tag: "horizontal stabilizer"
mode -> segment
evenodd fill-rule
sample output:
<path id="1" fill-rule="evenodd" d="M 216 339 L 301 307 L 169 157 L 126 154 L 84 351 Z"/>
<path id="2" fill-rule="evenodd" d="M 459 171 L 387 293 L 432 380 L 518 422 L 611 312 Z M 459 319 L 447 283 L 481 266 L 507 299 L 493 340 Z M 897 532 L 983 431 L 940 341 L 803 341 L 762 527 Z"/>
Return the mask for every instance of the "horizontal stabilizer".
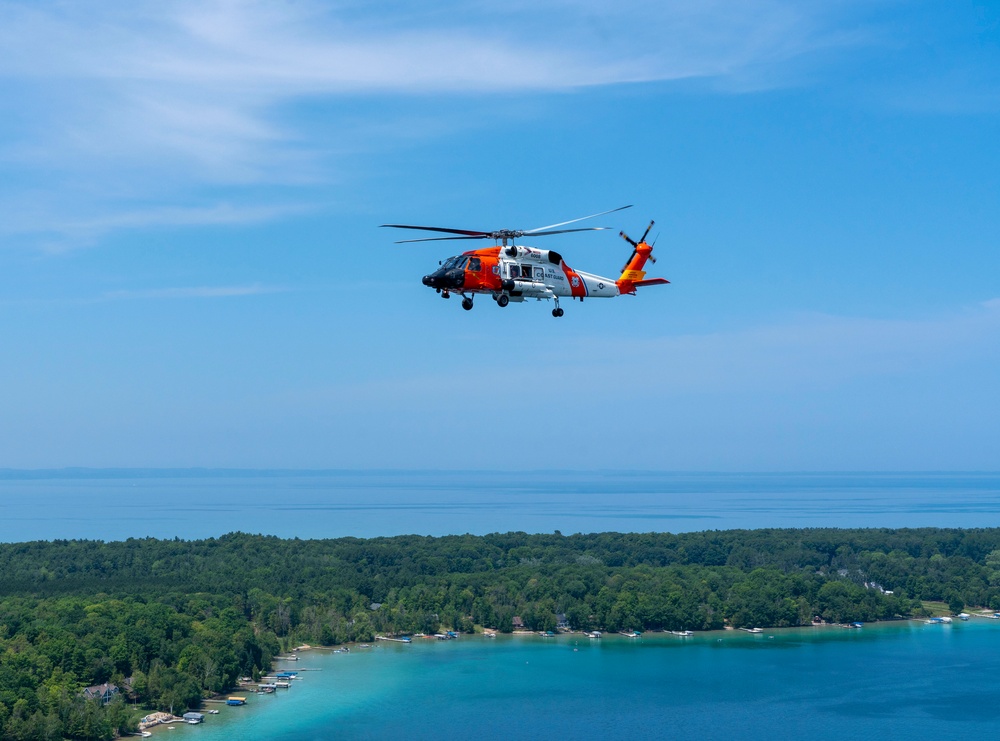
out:
<path id="1" fill-rule="evenodd" d="M 639 287 L 655 285 L 669 284 L 671 282 L 669 280 L 662 278 L 655 278 L 649 279 L 636 281 L 632 284 L 636 287 Z"/>

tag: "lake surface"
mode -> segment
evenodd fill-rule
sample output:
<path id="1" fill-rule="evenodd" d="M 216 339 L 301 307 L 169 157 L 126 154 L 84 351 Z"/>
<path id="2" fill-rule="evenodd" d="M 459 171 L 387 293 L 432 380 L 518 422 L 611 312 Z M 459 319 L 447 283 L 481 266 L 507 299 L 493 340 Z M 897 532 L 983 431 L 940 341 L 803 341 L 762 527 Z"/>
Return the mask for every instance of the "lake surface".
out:
<path id="1" fill-rule="evenodd" d="M 282 666 L 300 671 L 304 679 L 270 697 L 251 695 L 246 707 L 224 707 L 200 726 L 158 730 L 157 737 L 219 741 L 223 739 L 450 739 L 604 738 L 609 739 L 810 739 L 814 740 L 993 737 L 1000 724 L 1000 621 L 976 620 L 947 626 L 910 622 L 869 625 L 857 631 L 833 627 L 772 630 L 760 635 L 723 631 L 682 638 L 666 634 L 647 634 L 636 640 L 614 635 L 596 641 L 577 635 L 548 639 L 537 636 L 464 637 L 452 642 L 418 639 L 409 645 L 382 643 L 344 655 L 316 650 Z"/>
<path id="2" fill-rule="evenodd" d="M 790 474 L 724 474 L 527 471 L 469 472 L 417 472 L 67 471 L 32 472 L 0 470 L 0 542 L 73 538 L 115 540 L 143 536 L 201 538 L 237 531 L 303 538 L 413 534 L 434 535 L 517 531 L 534 532 L 676 532 L 715 529 L 778 527 L 1000 527 L 1000 473 Z"/>

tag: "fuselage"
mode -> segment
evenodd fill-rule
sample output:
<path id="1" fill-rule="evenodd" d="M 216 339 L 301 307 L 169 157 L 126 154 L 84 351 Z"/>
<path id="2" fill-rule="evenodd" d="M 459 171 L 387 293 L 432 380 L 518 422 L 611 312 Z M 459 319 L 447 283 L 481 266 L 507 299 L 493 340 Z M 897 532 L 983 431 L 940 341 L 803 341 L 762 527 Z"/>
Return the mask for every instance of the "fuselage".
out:
<path id="1" fill-rule="evenodd" d="M 424 277 L 423 284 L 443 292 L 504 294 L 516 301 L 528 298 L 549 299 L 559 297 L 585 298 L 590 297 L 614 297 L 622 293 L 618 280 L 576 270 L 566 264 L 558 252 L 514 245 L 469 251 L 444 261 L 439 269 Z"/>

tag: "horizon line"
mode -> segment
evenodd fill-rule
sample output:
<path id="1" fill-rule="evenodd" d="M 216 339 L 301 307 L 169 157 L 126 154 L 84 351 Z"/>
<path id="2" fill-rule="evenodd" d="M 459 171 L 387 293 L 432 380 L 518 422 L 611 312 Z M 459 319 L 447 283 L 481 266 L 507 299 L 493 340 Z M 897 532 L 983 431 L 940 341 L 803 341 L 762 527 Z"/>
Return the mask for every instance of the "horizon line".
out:
<path id="1" fill-rule="evenodd" d="M 497 468 L 444 468 L 436 467 L 416 468 L 412 467 L 352 468 L 301 468 L 287 467 L 265 468 L 188 466 L 166 467 L 102 467 L 69 466 L 54 468 L 26 468 L 0 467 L 0 480 L 134 478 L 200 478 L 341 476 L 354 475 L 416 475 L 509 474 L 509 470 Z M 587 469 L 554 467 L 550 468 L 522 469 L 521 473 L 548 474 L 639 476 L 645 475 L 740 476 L 929 476 L 954 475 L 1000 475 L 1000 471 L 985 469 L 893 469 L 881 470 L 863 469 L 715 470 L 708 469 L 600 468 Z"/>

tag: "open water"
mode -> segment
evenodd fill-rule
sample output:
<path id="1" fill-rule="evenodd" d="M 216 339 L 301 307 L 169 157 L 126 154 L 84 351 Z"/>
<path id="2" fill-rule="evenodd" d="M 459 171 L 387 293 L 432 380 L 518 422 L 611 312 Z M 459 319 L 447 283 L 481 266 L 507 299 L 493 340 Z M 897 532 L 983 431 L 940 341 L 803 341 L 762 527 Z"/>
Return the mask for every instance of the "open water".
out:
<path id="1" fill-rule="evenodd" d="M 576 634 L 548 639 L 537 636 L 466 637 L 446 642 L 416 638 L 412 644 L 381 643 L 345 654 L 311 651 L 282 667 L 300 671 L 303 679 L 272 696 L 250 695 L 246 707 L 223 707 L 201 725 L 158 730 L 176 741 L 238 739 L 512 739 L 790 739 L 831 740 L 995 737 L 1000 723 L 1000 621 L 975 619 L 949 626 L 909 622 L 870 625 L 855 631 L 834 627 L 773 630 L 760 635 L 723 631 L 683 638 L 667 634 L 647 634 L 638 640 L 612 635 L 596 641 Z"/>
<path id="2" fill-rule="evenodd" d="M 411 534 L 434 535 L 501 532 L 675 532 L 715 529 L 779 527 L 1000 527 L 1000 473 L 792 474 L 716 474 L 530 471 L 462 472 L 298 472 L 85 470 L 36 472 L 0 470 L 0 541 L 69 538 L 115 540 L 143 536 L 201 538 L 237 531 L 303 538 L 366 537 Z"/>

